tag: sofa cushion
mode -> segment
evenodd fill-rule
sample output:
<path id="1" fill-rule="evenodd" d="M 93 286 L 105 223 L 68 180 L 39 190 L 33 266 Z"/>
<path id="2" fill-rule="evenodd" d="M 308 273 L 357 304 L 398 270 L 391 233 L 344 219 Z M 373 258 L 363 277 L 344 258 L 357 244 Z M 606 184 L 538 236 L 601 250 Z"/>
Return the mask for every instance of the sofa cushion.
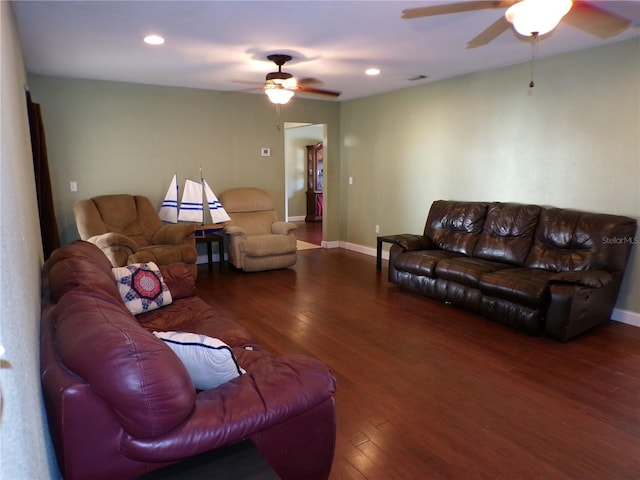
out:
<path id="1" fill-rule="evenodd" d="M 475 257 L 522 266 L 525 261 L 533 240 L 541 207 L 534 205 L 527 205 L 511 203 L 501 203 L 497 202 L 489 205 L 482 232 L 479 237 L 474 253 Z"/>
<path id="2" fill-rule="evenodd" d="M 115 299 L 121 299 L 113 277 L 111 264 L 102 251 L 94 244 L 79 240 L 74 242 L 69 248 L 61 248 L 54 251 L 45 265 L 44 274 L 45 287 L 49 294 L 52 302 L 57 302 L 63 295 L 71 290 L 80 286 L 90 286 L 94 289 L 102 291 L 110 295 Z"/>
<path id="3" fill-rule="evenodd" d="M 420 250 L 418 251 L 411 251 L 403 252 L 396 257 L 394 264 L 394 268 L 399 271 L 409 273 L 414 275 L 432 277 L 436 277 L 436 266 L 440 260 L 446 259 L 462 257 L 462 254 L 444 250 Z"/>
<path id="4" fill-rule="evenodd" d="M 455 282 L 460 284 L 477 288 L 482 277 L 487 273 L 503 269 L 515 268 L 507 264 L 485 260 L 477 258 L 463 257 L 453 257 L 455 258 L 443 259 L 436 264 L 436 277 Z"/>
<path id="5" fill-rule="evenodd" d="M 259 234 L 249 236 L 242 240 L 241 247 L 242 251 L 248 256 L 264 257 L 265 256 L 286 254 L 296 252 L 296 238 L 292 235 L 275 235 L 270 233 L 268 234 Z"/>
<path id="6" fill-rule="evenodd" d="M 208 304 L 197 295 L 175 300 L 172 304 L 165 307 L 138 315 L 136 319 L 148 332 L 159 331 L 184 331 L 206 335 L 220 339 L 232 347 L 255 344 L 256 340 L 248 330 L 237 322 L 228 318 L 213 306 Z"/>
<path id="7" fill-rule="evenodd" d="M 482 293 L 486 296 L 500 298 L 517 304 L 521 304 L 536 309 L 546 305 L 549 300 L 549 280 L 554 273 L 546 270 L 529 268 L 510 268 L 487 273 L 481 278 L 479 286 Z"/>
<path id="8" fill-rule="evenodd" d="M 437 247 L 443 249 L 471 256 L 473 252 L 479 235 L 482 230 L 487 210 L 487 204 L 476 202 L 461 202 L 440 200 L 434 202 L 430 209 L 424 231 L 424 236 L 430 238 Z"/>
<path id="9" fill-rule="evenodd" d="M 246 372 L 241 368 L 230 346 L 218 339 L 199 334 L 186 332 L 152 332 L 155 336 L 166 343 L 182 361 L 190 375 L 196 389 L 205 390 L 216 387 L 233 379 Z"/>
<path id="10" fill-rule="evenodd" d="M 163 279 L 158 267 L 154 262 L 146 263 L 134 264 L 123 267 L 117 267 L 113 268 L 113 274 L 117 283 L 119 292 L 126 307 L 135 315 L 162 307 L 171 303 L 172 299 L 170 291 Z"/>
<path id="11" fill-rule="evenodd" d="M 635 237 L 635 220 L 626 217 L 604 214 L 598 214 L 558 208 L 550 208 L 542 210 L 536 232 L 534 243 L 525 262 L 528 267 L 548 269 L 555 272 L 583 270 L 623 271 L 628 254 Z"/>
<path id="12" fill-rule="evenodd" d="M 184 262 L 179 262 L 166 265 L 159 265 L 160 272 L 164 281 L 169 289 L 173 300 L 189 297 L 195 295 L 195 279 L 192 274 L 190 268 Z"/>

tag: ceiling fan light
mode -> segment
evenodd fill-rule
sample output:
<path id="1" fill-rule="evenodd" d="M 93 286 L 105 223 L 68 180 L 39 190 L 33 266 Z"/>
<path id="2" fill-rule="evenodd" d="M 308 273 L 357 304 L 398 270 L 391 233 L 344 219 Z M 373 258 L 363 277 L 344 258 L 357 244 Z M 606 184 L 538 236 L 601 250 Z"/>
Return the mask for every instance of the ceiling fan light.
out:
<path id="1" fill-rule="evenodd" d="M 558 24 L 564 15 L 570 11 L 573 2 L 570 0 L 522 0 L 509 8 L 505 13 L 505 17 L 514 27 L 517 32 L 524 36 L 543 35 L 554 29 Z"/>
<path id="2" fill-rule="evenodd" d="M 280 85 L 270 85 L 263 88 L 270 101 L 275 104 L 284 104 L 288 103 L 290 99 L 294 96 L 294 92 L 285 88 Z"/>

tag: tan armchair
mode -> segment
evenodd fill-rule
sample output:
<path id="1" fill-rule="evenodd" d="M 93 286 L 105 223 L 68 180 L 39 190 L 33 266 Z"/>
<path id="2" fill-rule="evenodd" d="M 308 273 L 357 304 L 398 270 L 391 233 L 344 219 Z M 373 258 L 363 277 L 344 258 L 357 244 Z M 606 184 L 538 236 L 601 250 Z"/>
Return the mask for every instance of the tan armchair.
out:
<path id="1" fill-rule="evenodd" d="M 137 195 L 118 194 L 99 196 L 78 202 L 73 208 L 78 231 L 82 240 L 96 244 L 107 256 L 114 267 L 143 262 L 154 262 L 159 265 L 164 265 L 177 262 L 183 262 L 189 265 L 195 278 L 197 274 L 197 253 L 195 245 L 194 224 L 163 224 L 148 198 Z"/>
<path id="2" fill-rule="evenodd" d="M 224 227 L 229 239 L 228 255 L 232 265 L 245 271 L 259 271 L 290 267 L 297 261 L 296 240 L 293 231 L 298 227 L 293 223 L 278 221 L 273 202 L 268 193 L 263 190 L 255 188 L 235 188 L 224 192 L 220 195 L 219 199 L 232 221 Z"/>

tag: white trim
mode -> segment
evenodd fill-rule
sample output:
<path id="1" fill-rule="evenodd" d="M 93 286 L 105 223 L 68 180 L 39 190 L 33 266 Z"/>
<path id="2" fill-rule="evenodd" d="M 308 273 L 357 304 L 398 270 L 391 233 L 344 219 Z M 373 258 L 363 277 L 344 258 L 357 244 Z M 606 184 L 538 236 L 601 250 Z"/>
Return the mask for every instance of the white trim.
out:
<path id="1" fill-rule="evenodd" d="M 342 247 L 342 242 L 336 241 L 323 241 L 325 240 L 321 241 L 321 247 L 324 248 L 328 249 L 333 248 L 338 248 Z"/>
<path id="2" fill-rule="evenodd" d="M 306 217 L 304 215 L 302 216 L 290 216 L 288 217 L 288 221 L 291 222 L 304 221 Z"/>
<path id="3" fill-rule="evenodd" d="M 640 327 L 640 313 L 616 308 L 613 311 L 612 316 L 612 320 L 627 324 L 638 327 Z"/>

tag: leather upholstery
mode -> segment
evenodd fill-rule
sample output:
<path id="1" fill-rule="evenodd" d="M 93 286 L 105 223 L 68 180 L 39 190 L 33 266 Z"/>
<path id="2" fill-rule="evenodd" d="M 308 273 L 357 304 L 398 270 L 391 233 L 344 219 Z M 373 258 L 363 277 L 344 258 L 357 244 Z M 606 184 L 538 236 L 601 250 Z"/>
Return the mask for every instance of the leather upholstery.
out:
<path id="1" fill-rule="evenodd" d="M 173 295 L 173 304 L 133 317 L 119 297 L 109 260 L 94 244 L 79 241 L 55 251 L 44 266 L 41 325 L 41 377 L 50 430 L 62 475 L 68 479 L 127 479 L 207 451 L 250 438 L 282 479 L 328 479 L 335 445 L 334 377 L 324 364 L 315 359 L 299 355 L 275 356 L 259 346 L 250 332 L 193 294 L 195 285 L 187 265 L 180 263 L 163 267 L 162 272 Z M 184 366 L 170 348 L 152 334 L 154 330 L 180 330 L 214 336 L 231 346 L 240 364 L 247 373 L 214 389 L 196 391 Z"/>
<path id="2" fill-rule="evenodd" d="M 101 248 L 114 267 L 143 262 L 154 262 L 158 265 L 165 265 L 178 262 L 183 262 L 189 265 L 193 276 L 197 276 L 197 251 L 195 246 L 194 225 L 190 223 L 170 224 L 164 225 L 147 197 L 136 195 L 117 194 L 119 195 L 104 195 L 81 201 L 74 205 L 74 214 L 80 238 L 95 244 Z"/>
<path id="3" fill-rule="evenodd" d="M 294 223 L 278 221 L 272 199 L 266 191 L 255 188 L 234 188 L 221 193 L 219 200 L 232 220 L 225 227 L 225 232 L 229 237 L 229 259 L 234 267 L 247 271 L 259 271 L 291 267 L 297 260 L 297 243 L 293 232 L 297 227 Z"/>
<path id="4" fill-rule="evenodd" d="M 389 280 L 407 290 L 470 309 L 498 322 L 535 334 L 543 334 L 565 341 L 609 320 L 618 292 L 637 226 L 636 221 L 627 217 L 513 203 L 456 202 L 439 200 L 433 203 L 429 213 L 423 235 L 407 234 L 398 235 L 390 251 L 389 266 Z"/>
<path id="5" fill-rule="evenodd" d="M 487 204 L 472 202 L 435 201 L 432 206 L 424 230 L 424 236 L 430 239 L 438 248 L 467 255 L 472 255 L 487 212 Z"/>

